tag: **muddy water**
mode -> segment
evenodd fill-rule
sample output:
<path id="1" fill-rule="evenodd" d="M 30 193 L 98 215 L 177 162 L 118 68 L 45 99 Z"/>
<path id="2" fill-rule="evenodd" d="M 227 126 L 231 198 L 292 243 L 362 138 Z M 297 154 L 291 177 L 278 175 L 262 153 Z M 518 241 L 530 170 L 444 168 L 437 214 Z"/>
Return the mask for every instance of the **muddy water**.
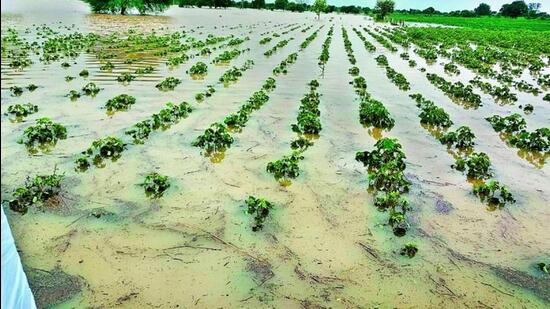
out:
<path id="1" fill-rule="evenodd" d="M 156 66 L 155 72 L 123 86 L 114 79 L 122 72 L 133 71 L 138 64 L 126 65 L 116 58 L 113 73 L 101 72 L 95 55 L 81 54 L 70 68 L 62 69 L 58 61 L 48 65 L 38 63 L 16 73 L 2 61 L 2 112 L 11 104 L 30 101 L 41 109 L 22 123 L 13 123 L 3 114 L 1 124 L 2 200 L 29 175 L 52 173 L 53 166 L 66 173 L 63 209 L 52 211 L 31 210 L 23 216 L 6 209 L 25 267 L 49 270 L 56 267 L 83 280 L 81 292 L 57 307 L 187 307 L 210 308 L 313 307 L 317 305 L 339 308 L 370 307 L 462 307 L 545 308 L 550 302 L 548 279 L 535 271 L 534 263 L 550 260 L 549 167 L 534 165 L 516 155 L 517 149 L 508 147 L 483 119 L 493 114 L 506 114 L 518 107 L 500 106 L 484 95 L 484 107 L 465 111 L 428 82 L 424 75 L 365 35 L 378 49 L 370 54 L 350 27 L 372 24 L 361 17 L 324 16 L 317 22 L 312 15 L 272 12 L 172 8 L 163 16 L 135 17 L 90 15 L 82 5 L 46 14 L 2 3 L 2 24 L 22 28 L 44 22 L 53 27 L 75 24 L 79 31 L 105 33 L 136 27 L 143 31 L 163 28 L 167 31 L 188 30 L 193 37 L 233 34 L 252 38 L 238 48 L 252 48 L 229 64 L 239 66 L 251 58 L 256 64 L 230 87 L 216 86 L 217 92 L 203 103 L 194 103 L 193 95 L 213 83 L 229 66 L 210 65 L 207 77 L 195 81 L 184 72 L 199 59 L 208 63 L 221 49 L 208 58 L 197 57 L 171 70 L 155 56 L 143 61 Z M 369 93 L 384 103 L 396 120 L 396 127 L 381 135 L 399 138 L 407 155 L 407 175 L 414 184 L 409 197 L 414 208 L 411 214 L 412 230 L 403 238 L 395 237 L 385 224 L 388 216 L 372 206 L 372 197 L 366 190 L 366 171 L 354 159 L 355 152 L 370 149 L 376 140 L 358 121 L 358 102 L 352 88 L 340 28 L 343 24 L 348 30 L 362 76 L 367 79 Z M 456 125 L 469 125 L 478 137 L 478 149 L 489 154 L 498 180 L 509 186 L 519 202 L 502 210 L 490 211 L 474 197 L 464 176 L 449 167 L 454 162 L 444 147 L 419 125 L 418 110 L 408 95 L 417 91 L 446 109 Z M 255 113 L 220 163 L 214 164 L 190 144 L 207 126 L 233 112 L 269 77 L 274 66 L 297 49 L 304 38 L 324 23 L 319 35 L 289 68 L 289 74 L 277 76 L 277 87 L 267 104 Z M 164 131 L 154 132 L 143 145 L 131 145 L 118 161 L 81 173 L 73 172 L 75 156 L 98 137 L 123 134 L 124 129 L 158 111 L 167 101 L 178 102 L 191 101 L 195 111 L 186 119 Z M 320 80 L 322 133 L 313 146 L 305 152 L 301 175 L 289 187 L 282 187 L 264 170 L 267 163 L 289 153 L 289 143 L 296 136 L 290 129 L 309 80 Z M 30 156 L 16 141 L 34 119 L 46 116 L 67 126 L 70 138 L 59 142 L 51 153 Z M 248 195 L 263 196 L 278 205 L 262 232 L 253 232 L 242 202 Z M 151 170 L 170 176 L 172 186 L 159 201 L 147 199 L 137 184 Z M 380 53 L 387 54 L 391 66 L 405 75 L 412 85 L 409 92 L 400 91 L 386 78 L 384 69 L 377 66 L 374 57 Z M 107 116 L 102 105 L 120 92 L 136 96 L 137 102 L 129 111 Z M 526 117 L 530 129 L 548 124 L 548 107 L 537 97 L 526 95 L 520 98 L 536 106 L 534 113 Z M 260 33 L 279 30 L 291 23 L 315 26 L 305 34 L 297 30 L 260 46 Z M 65 95 L 72 89 L 79 89 L 90 80 L 104 88 L 95 98 L 83 97 L 72 103 Z M 331 24 L 336 25 L 329 60 L 323 72 L 316 62 Z M 168 75 L 184 81 L 172 92 L 160 92 L 153 86 Z M 400 257 L 399 250 L 407 241 L 417 242 L 420 252 L 414 259 Z M 42 87 L 19 97 L 10 96 L 9 87 L 32 83 Z M 268 59 L 262 53 L 287 36 L 296 38 Z M 430 72 L 445 73 L 439 64 L 428 66 L 411 52 L 411 57 Z M 100 208 L 113 213 L 99 218 L 85 215 L 87 211 Z M 88 80 L 77 76 L 84 67 L 91 72 Z M 78 77 L 70 82 L 63 81 L 66 74 Z M 435 205 L 447 205 L 443 211 Z"/>

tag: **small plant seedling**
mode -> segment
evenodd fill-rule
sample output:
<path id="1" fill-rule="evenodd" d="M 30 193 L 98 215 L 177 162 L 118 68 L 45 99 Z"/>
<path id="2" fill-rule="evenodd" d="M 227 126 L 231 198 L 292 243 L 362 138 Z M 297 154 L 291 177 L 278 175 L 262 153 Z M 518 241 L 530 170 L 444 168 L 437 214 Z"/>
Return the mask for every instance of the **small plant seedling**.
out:
<path id="1" fill-rule="evenodd" d="M 224 151 L 231 146 L 234 141 L 233 137 L 229 133 L 227 128 L 224 124 L 218 123 L 213 123 L 209 128 L 192 143 L 192 146 L 199 147 L 203 149 L 208 153 L 220 152 Z"/>
<path id="2" fill-rule="evenodd" d="M 350 68 L 348 72 L 350 75 L 355 76 L 359 75 L 360 71 L 359 68 L 354 66 L 355 67 Z"/>
<path id="3" fill-rule="evenodd" d="M 162 91 L 167 91 L 174 90 L 176 86 L 180 84 L 181 82 L 181 80 L 177 78 L 173 77 L 168 77 L 156 85 L 156 88 Z"/>
<path id="4" fill-rule="evenodd" d="M 129 109 L 131 105 L 135 104 L 136 100 L 134 97 L 126 94 L 122 94 L 108 100 L 105 106 L 108 112 L 121 111 L 127 110 Z"/>
<path id="5" fill-rule="evenodd" d="M 120 158 L 121 154 L 126 148 L 126 144 L 120 139 L 112 136 L 107 137 L 103 138 L 93 141 L 91 147 L 81 153 L 81 155 L 75 160 L 77 170 L 86 170 L 90 166 L 90 162 L 88 162 L 88 159 L 93 157 L 93 163 L 97 166 L 102 166 L 103 159 L 110 158 L 113 162 Z"/>
<path id="6" fill-rule="evenodd" d="M 401 196 L 400 192 L 380 192 L 375 196 L 374 205 L 380 209 L 394 209 L 398 208 L 403 209 L 409 209 L 409 204 L 408 200 Z"/>
<path id="7" fill-rule="evenodd" d="M 450 127 L 453 123 L 449 115 L 445 111 L 445 110 L 441 108 L 436 106 L 431 101 L 427 101 L 421 105 L 422 110 L 419 116 L 421 124 L 431 125 L 436 127 L 440 127 L 445 128 Z"/>
<path id="8" fill-rule="evenodd" d="M 406 220 L 405 213 L 405 211 L 398 211 L 394 209 L 390 209 L 388 222 L 392 228 L 394 235 L 398 236 L 399 237 L 405 236 L 407 231 L 409 227 L 409 225 Z"/>
<path id="9" fill-rule="evenodd" d="M 84 78 L 89 76 L 89 71 L 85 69 L 83 69 L 79 74 L 79 76 Z"/>
<path id="10" fill-rule="evenodd" d="M 515 203 L 515 199 L 513 197 L 511 193 L 506 186 L 500 184 L 498 181 L 491 180 L 487 183 L 482 183 L 474 185 L 474 189 L 473 190 L 474 194 L 478 196 L 482 201 L 487 201 L 490 206 L 496 206 L 501 207 L 509 203 Z"/>
<path id="11" fill-rule="evenodd" d="M 32 180 L 28 178 L 24 186 L 16 189 L 13 194 L 13 198 L 7 202 L 11 210 L 24 214 L 26 213 L 29 207 L 37 203 L 42 203 L 59 194 L 61 186 L 61 182 L 64 178 L 64 174 L 56 174 L 55 169 L 52 175 L 41 175 L 35 176 Z"/>
<path id="12" fill-rule="evenodd" d="M 16 117 L 25 117 L 34 113 L 38 112 L 38 106 L 31 103 L 28 103 L 24 104 L 20 104 L 10 105 L 7 110 L 6 115 L 11 114 L 9 115 L 13 115 Z"/>
<path id="13" fill-rule="evenodd" d="M 30 84 L 25 88 L 29 91 L 32 92 L 38 88 L 38 86 L 34 84 Z"/>
<path id="14" fill-rule="evenodd" d="M 274 78 L 270 77 L 263 83 L 262 89 L 269 92 L 269 91 L 273 91 L 276 87 L 276 81 Z"/>
<path id="15" fill-rule="evenodd" d="M 75 79 L 75 77 L 71 76 L 65 76 L 65 81 L 68 82 L 69 82 Z"/>
<path id="16" fill-rule="evenodd" d="M 100 69 L 102 71 L 110 71 L 114 69 L 115 68 L 114 64 L 113 64 L 109 61 L 107 61 L 104 65 L 100 66 L 99 70 Z"/>
<path id="17" fill-rule="evenodd" d="M 17 142 L 24 144 L 30 148 L 34 148 L 35 144 L 44 145 L 46 144 L 51 145 L 55 145 L 58 140 L 65 139 L 67 138 L 67 129 L 63 125 L 54 122 L 45 116 L 44 118 L 37 118 L 36 125 L 28 127 L 24 132 L 23 137 Z"/>
<path id="18" fill-rule="evenodd" d="M 401 249 L 400 254 L 404 256 L 406 256 L 405 255 L 412 259 L 417 253 L 418 252 L 418 248 L 416 244 L 412 243 L 408 243 Z"/>
<path id="19" fill-rule="evenodd" d="M 532 132 L 528 132 L 523 130 L 518 133 L 511 136 L 508 141 L 514 146 L 519 148 L 529 150 L 529 151 L 548 152 L 550 149 L 550 128 L 539 128 Z"/>
<path id="20" fill-rule="evenodd" d="M 168 181 L 168 176 L 164 176 L 154 172 L 147 175 L 146 176 L 143 183 L 138 184 L 143 187 L 147 196 L 155 198 L 160 198 L 163 194 L 170 186 L 169 179 Z"/>
<path id="21" fill-rule="evenodd" d="M 10 89 L 12 96 L 21 96 L 23 93 L 23 88 L 18 86 L 11 86 Z"/>
<path id="22" fill-rule="evenodd" d="M 467 176 L 477 179 L 485 179 L 491 176 L 490 168 L 491 164 L 490 160 L 487 154 L 481 152 L 477 153 L 473 153 L 464 158 L 458 158 L 455 163 L 452 167 L 460 171 L 467 171 Z"/>
<path id="23" fill-rule="evenodd" d="M 371 98 L 365 98 L 360 105 L 360 109 L 359 113 L 361 125 L 362 124 L 366 126 L 371 126 L 379 128 L 384 129 L 390 130 L 395 125 L 395 120 L 391 117 L 389 112 L 382 103 L 378 101 Z"/>
<path id="24" fill-rule="evenodd" d="M 498 132 L 512 133 L 520 131 L 526 129 L 526 122 L 520 114 L 515 113 L 505 117 L 503 117 L 496 115 L 486 118 L 486 119 L 492 126 L 495 131 Z"/>
<path id="25" fill-rule="evenodd" d="M 206 75 L 208 70 L 208 67 L 206 63 L 202 62 L 198 62 L 192 66 L 187 72 L 190 75 Z"/>
<path id="26" fill-rule="evenodd" d="M 91 82 L 90 82 L 83 87 L 82 90 L 85 95 L 94 96 L 101 90 L 95 83 Z"/>
<path id="27" fill-rule="evenodd" d="M 274 204 L 262 198 L 258 198 L 250 196 L 245 201 L 246 207 L 247 205 L 246 213 L 253 216 L 254 221 L 254 225 L 252 227 L 252 231 L 258 231 L 262 229 L 264 225 L 264 223 L 270 212 L 274 208 Z"/>
<path id="28" fill-rule="evenodd" d="M 475 136 L 472 132 L 470 128 L 466 126 L 461 126 L 454 132 L 449 132 L 440 137 L 439 140 L 442 144 L 446 144 L 450 147 L 456 146 L 455 147 L 463 149 L 464 148 L 470 148 L 474 146 L 475 142 Z"/>
<path id="29" fill-rule="evenodd" d="M 150 65 L 148 66 L 138 68 L 133 72 L 138 75 L 149 74 L 153 72 L 154 70 L 153 66 Z"/>
<path id="30" fill-rule="evenodd" d="M 81 94 L 76 90 L 70 90 L 68 94 L 66 96 L 70 98 L 71 101 L 74 101 L 81 97 Z"/>
<path id="31" fill-rule="evenodd" d="M 294 150 L 301 151 L 299 152 L 304 152 L 308 148 L 313 145 L 313 142 L 308 139 L 304 137 L 300 137 L 293 141 L 292 140 L 290 147 Z"/>
<path id="32" fill-rule="evenodd" d="M 123 83 L 129 83 L 135 79 L 136 77 L 133 75 L 129 73 L 125 72 L 126 73 L 123 73 L 117 77 L 117 81 Z"/>
<path id="33" fill-rule="evenodd" d="M 205 94 L 203 93 L 197 93 L 195 96 L 195 100 L 198 102 L 200 102 L 204 101 L 205 97 Z"/>
<path id="34" fill-rule="evenodd" d="M 288 179 L 292 178 L 293 179 L 299 176 L 300 170 L 298 165 L 299 161 L 305 159 L 300 153 L 295 151 L 290 155 L 285 155 L 282 159 L 274 161 L 267 163 L 266 171 L 274 175 L 275 179 L 280 180 Z"/>

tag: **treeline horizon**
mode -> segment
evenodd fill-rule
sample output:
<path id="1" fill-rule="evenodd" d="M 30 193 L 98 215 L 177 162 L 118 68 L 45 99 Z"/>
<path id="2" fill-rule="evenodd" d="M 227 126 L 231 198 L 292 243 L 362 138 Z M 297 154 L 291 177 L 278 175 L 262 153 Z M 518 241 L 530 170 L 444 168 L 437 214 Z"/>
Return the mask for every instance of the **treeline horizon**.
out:
<path id="1" fill-rule="evenodd" d="M 166 9 L 171 5 L 178 5 L 179 7 L 242 8 L 253 9 L 282 10 L 296 12 L 314 11 L 314 4 L 309 4 L 307 0 L 276 0 L 272 3 L 268 3 L 264 0 L 144 0 L 82 0 L 90 5 L 93 12 L 98 13 L 126 14 L 131 9 L 135 9 L 141 14 L 145 14 L 148 12 L 160 12 Z M 494 11 L 487 3 L 481 3 L 475 8 L 471 10 L 459 10 L 447 12 L 438 11 L 433 7 L 429 7 L 423 10 L 417 9 L 406 9 L 394 10 L 395 2 L 392 0 L 380 0 L 377 2 L 389 2 L 391 7 L 388 13 L 394 13 L 414 15 L 425 15 L 459 17 L 472 17 L 499 16 L 515 18 L 518 17 L 548 19 L 550 16 L 548 13 L 540 11 L 541 3 L 527 3 L 522 0 L 518 0 L 501 6 L 500 10 Z M 364 6 L 350 5 L 344 6 L 326 5 L 322 13 L 338 13 L 374 15 L 380 9 Z"/>

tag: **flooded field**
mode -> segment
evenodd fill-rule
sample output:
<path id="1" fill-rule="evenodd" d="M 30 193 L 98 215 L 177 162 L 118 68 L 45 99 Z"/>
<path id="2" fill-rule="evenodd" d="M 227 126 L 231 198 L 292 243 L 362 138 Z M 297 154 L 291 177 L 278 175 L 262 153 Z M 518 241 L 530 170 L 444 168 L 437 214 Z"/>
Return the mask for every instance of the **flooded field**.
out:
<path id="1" fill-rule="evenodd" d="M 356 15 L 320 15 L 248 10 L 185 9 L 173 7 L 160 16 L 111 16 L 90 14 L 85 6 L 74 0 L 69 7 L 33 10 L 28 3 L 2 4 L 1 121 L 1 185 L 3 204 L 39 307 L 78 308 L 191 308 L 548 308 L 550 304 L 550 278 L 537 264 L 550 262 L 550 177 L 548 135 L 540 150 L 518 146 L 514 131 L 498 133 L 486 117 L 520 114 L 527 133 L 550 124 L 550 102 L 546 101 L 550 68 L 548 54 L 536 55 L 543 65 L 536 70 L 513 64 L 516 83 L 508 83 L 517 100 L 480 89 L 481 81 L 497 86 L 503 83 L 494 76 L 481 74 L 459 59 L 452 61 L 441 54 L 430 62 L 411 36 L 408 49 L 400 40 L 409 33 Z M 378 207 L 380 192 L 367 178 L 377 168 L 355 160 L 357 152 L 374 151 L 377 141 L 396 137 L 406 158 L 399 172 L 409 184 L 395 192 L 408 200 L 408 207 Z M 14 190 L 25 185 L 27 177 L 64 173 L 60 195 L 13 211 Z M 66 136 L 51 144 L 18 143 L 27 129 L 44 116 L 66 127 Z M 372 99 L 382 103 L 394 124 L 379 128 L 360 121 L 360 105 Z M 137 138 L 128 133 L 139 122 L 157 117 L 170 101 L 187 109 Z M 475 135 L 475 146 L 460 150 L 443 144 L 437 138 L 466 125 Z M 298 154 L 299 176 L 275 178 L 265 167 L 291 153 Z M 220 150 L 195 143 L 213 123 L 220 123 L 232 141 Z M 244 203 L 249 196 L 264 198 L 274 205 L 258 231 Z M 506 186 L 514 198 L 491 198 L 473 191 L 473 185 L 492 180 Z M 170 186 L 159 196 L 147 196 L 141 183 L 152 172 L 167 176 Z M 491 159 L 487 177 L 466 177 L 472 152 L 485 154 Z M 430 106 L 429 101 L 445 111 L 453 125 L 419 122 L 419 114 Z M 318 93 L 319 102 L 312 115 L 321 125 L 314 134 L 294 122 L 308 108 Z M 428 76 L 438 76 L 451 83 L 470 85 L 477 96 L 448 95 L 444 83 Z M 126 144 L 114 155 L 95 148 L 93 142 L 111 136 Z M 18 117 L 8 111 L 9 106 L 28 103 L 38 106 L 37 111 Z M 133 97 L 136 103 L 112 108 L 105 103 L 123 93 Z M 226 117 L 243 109 L 245 121 L 232 126 Z M 199 61 L 207 65 L 207 73 L 189 73 Z M 495 72 L 511 72 L 502 61 L 492 66 Z M 464 172 L 453 168 L 461 157 L 467 163 Z M 160 84 L 169 76 L 180 80 L 174 85 Z M 309 144 L 293 150 L 290 143 L 297 140 Z M 275 80 L 275 89 L 265 86 L 269 77 Z M 83 90 L 91 82 L 100 90 Z M 252 97 L 259 90 L 269 98 Z M 401 214 L 407 220 L 394 223 Z M 364 89 L 357 78 L 364 77 Z"/>

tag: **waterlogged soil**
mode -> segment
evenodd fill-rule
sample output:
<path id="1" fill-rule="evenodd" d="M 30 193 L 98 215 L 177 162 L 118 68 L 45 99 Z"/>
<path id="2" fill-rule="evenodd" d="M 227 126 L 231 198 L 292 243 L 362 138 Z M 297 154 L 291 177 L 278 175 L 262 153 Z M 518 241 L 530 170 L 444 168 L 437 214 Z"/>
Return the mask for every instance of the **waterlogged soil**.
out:
<path id="1" fill-rule="evenodd" d="M 24 216 L 5 207 L 24 266 L 42 274 L 32 286 L 40 305 L 62 307 L 182 307 L 309 308 L 404 307 L 547 308 L 550 304 L 550 278 L 535 269 L 535 263 L 550 260 L 550 171 L 547 164 L 532 164 L 498 137 L 484 117 L 519 111 L 518 104 L 532 103 L 535 112 L 524 116 L 530 130 L 549 124 L 550 105 L 539 96 L 520 93 L 517 105 L 497 105 L 490 96 L 482 95 L 483 106 L 476 110 L 464 110 L 431 84 L 417 68 L 423 67 L 451 80 L 467 82 L 475 74 L 460 66 L 461 76 L 448 77 L 439 63 L 428 65 L 411 51 L 419 67 L 411 69 L 398 53 L 389 53 L 369 35 L 363 33 L 378 50 L 369 54 L 352 27 L 376 27 L 371 21 L 359 16 L 324 15 L 317 21 L 314 15 L 247 10 L 169 9 L 164 16 L 102 16 L 87 13 L 85 6 L 51 13 L 2 5 L 2 32 L 8 26 L 16 28 L 22 36 L 35 36 L 34 26 L 44 23 L 56 31 L 109 33 L 135 29 L 139 31 L 190 31 L 191 37 L 202 38 L 208 34 L 250 36 L 238 49 L 251 48 L 227 65 L 210 65 L 214 55 L 194 58 L 170 70 L 162 57 L 148 56 L 138 64 L 124 65 L 124 59 L 113 59 L 116 68 L 111 72 L 100 71 L 96 54 L 81 53 L 66 70 L 57 61 L 45 65 L 33 56 L 34 64 L 22 70 L 13 70 L 2 58 L 2 113 L 10 104 L 32 102 L 41 110 L 16 124 L 3 114 L 1 124 L 2 199 L 8 199 L 27 176 L 52 173 L 54 166 L 65 175 L 61 207 L 54 209 L 31 208 Z M 419 92 L 445 109 L 456 123 L 470 126 L 478 138 L 476 149 L 488 153 L 497 178 L 511 189 L 518 202 L 502 209 L 490 210 L 473 195 L 464 175 L 450 168 L 454 161 L 445 148 L 419 124 L 417 108 L 406 92 L 400 91 L 386 78 L 384 69 L 376 65 L 376 55 L 385 53 L 392 67 L 405 75 L 411 84 L 411 92 Z M 408 215 L 412 227 L 405 237 L 395 237 L 386 223 L 388 214 L 374 208 L 364 168 L 354 160 L 355 152 L 371 149 L 379 136 L 398 137 L 407 158 L 406 176 L 413 184 L 409 197 L 413 209 Z M 190 143 L 213 122 L 223 120 L 259 88 L 277 64 L 299 48 L 299 44 L 322 24 L 320 34 L 289 68 L 289 74 L 277 76 L 277 86 L 266 105 L 252 115 L 248 123 L 219 163 L 214 163 Z M 167 102 L 189 101 L 195 109 L 191 116 L 163 131 L 154 132 L 143 145 L 130 145 L 119 160 L 80 174 L 74 171 L 74 159 L 96 139 L 109 135 L 122 136 L 124 129 L 158 111 Z M 295 121 L 300 102 L 312 78 L 320 81 L 322 133 L 300 163 L 301 175 L 284 188 L 265 171 L 266 164 L 288 153 L 290 141 L 296 138 L 289 125 Z M 377 132 L 359 125 L 358 102 L 347 73 L 349 66 L 342 39 L 341 25 L 347 28 L 361 74 L 366 78 L 369 92 L 386 106 L 397 122 L 391 132 Z M 51 152 L 32 155 L 17 140 L 34 119 L 46 116 L 67 126 L 69 138 L 59 141 Z M 199 104 L 193 98 L 232 65 L 241 66 L 249 58 L 256 64 L 228 88 L 218 84 L 216 94 Z M 264 197 L 277 205 L 261 231 L 253 232 L 251 219 L 244 213 L 244 200 L 250 195 Z M 148 199 L 138 184 L 152 171 L 169 176 L 172 185 L 160 199 Z M 107 100 L 124 92 L 138 99 L 129 111 L 107 115 L 102 107 Z M 155 71 L 124 85 L 116 81 L 116 76 L 146 63 L 155 66 Z M 304 34 L 298 29 L 260 46 L 261 33 L 280 30 L 287 25 L 314 26 Z M 83 96 L 72 103 L 65 94 L 92 81 L 103 89 L 94 97 Z M 335 26 L 329 61 L 322 71 L 317 59 L 331 24 Z M 193 79 L 184 72 L 200 59 L 210 66 L 205 79 Z M 174 91 L 161 92 L 154 86 L 168 75 L 183 79 Z M 413 258 L 402 257 L 398 252 L 406 242 L 417 242 L 420 252 Z M 37 90 L 13 98 L 10 86 L 39 85 Z M 262 54 L 283 38 L 295 38 L 269 58 Z M 56 279 L 62 281 L 59 289 L 48 290 Z M 77 76 L 83 68 L 90 72 L 88 79 Z M 66 74 L 77 78 L 69 82 L 64 81 Z"/>

